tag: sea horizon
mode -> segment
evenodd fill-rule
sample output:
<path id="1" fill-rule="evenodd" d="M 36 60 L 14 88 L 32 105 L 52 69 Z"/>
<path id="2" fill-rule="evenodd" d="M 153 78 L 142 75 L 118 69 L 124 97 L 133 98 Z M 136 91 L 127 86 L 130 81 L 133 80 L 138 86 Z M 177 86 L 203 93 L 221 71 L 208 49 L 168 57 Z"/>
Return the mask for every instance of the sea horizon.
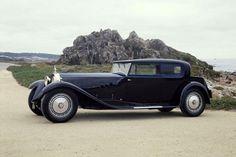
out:
<path id="1" fill-rule="evenodd" d="M 214 70 L 217 71 L 221 71 L 236 72 L 236 58 L 210 58 L 206 59 L 201 59 L 207 62 L 208 64 L 212 65 Z"/>

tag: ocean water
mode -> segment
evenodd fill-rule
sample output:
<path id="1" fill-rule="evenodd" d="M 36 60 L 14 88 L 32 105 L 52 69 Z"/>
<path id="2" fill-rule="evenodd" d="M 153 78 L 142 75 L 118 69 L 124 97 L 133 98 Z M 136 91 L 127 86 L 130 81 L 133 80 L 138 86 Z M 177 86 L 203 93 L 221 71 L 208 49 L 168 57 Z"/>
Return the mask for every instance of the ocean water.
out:
<path id="1" fill-rule="evenodd" d="M 204 61 L 205 61 L 209 64 L 214 66 L 214 70 L 219 71 L 225 71 L 232 72 L 236 72 L 236 58 L 231 58 L 233 59 L 204 59 Z"/>

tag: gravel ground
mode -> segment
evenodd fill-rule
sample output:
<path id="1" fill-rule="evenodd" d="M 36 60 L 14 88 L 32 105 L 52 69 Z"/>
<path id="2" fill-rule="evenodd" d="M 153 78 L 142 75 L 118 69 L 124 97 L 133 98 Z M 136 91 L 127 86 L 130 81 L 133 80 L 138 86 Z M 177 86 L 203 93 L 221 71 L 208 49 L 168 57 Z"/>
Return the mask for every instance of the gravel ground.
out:
<path id="1" fill-rule="evenodd" d="M 97 157 L 111 156 L 114 157 L 119 156 L 126 157 L 145 157 L 167 156 L 196 157 L 202 156 L 211 157 L 231 157 L 236 156 L 236 111 L 205 111 L 200 117 L 194 118 L 183 117 L 180 111 L 177 109 L 170 113 L 161 113 L 155 110 L 116 111 L 79 110 L 76 116 L 71 121 L 61 124 L 54 124 L 48 121 L 43 117 L 39 117 L 30 112 L 27 106 L 27 98 L 30 90 L 18 85 L 9 71 L 4 70 L 7 66 L 2 67 L 0 63 L 0 135 L 0 157 L 7 157 L 11 156 L 20 157 L 29 157 L 34 156 L 45 157 L 49 156 L 53 157 L 78 156 L 82 157 L 84 156 L 88 157 L 92 156 Z"/>

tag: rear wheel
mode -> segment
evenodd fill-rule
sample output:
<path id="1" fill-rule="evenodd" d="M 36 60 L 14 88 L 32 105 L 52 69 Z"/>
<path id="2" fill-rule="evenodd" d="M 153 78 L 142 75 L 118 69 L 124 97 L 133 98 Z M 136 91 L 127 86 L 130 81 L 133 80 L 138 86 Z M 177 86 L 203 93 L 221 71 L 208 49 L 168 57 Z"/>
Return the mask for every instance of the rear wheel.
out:
<path id="1" fill-rule="evenodd" d="M 182 99 L 183 100 L 180 106 L 181 111 L 186 115 L 188 116 L 195 117 L 200 115 L 204 110 L 206 105 L 204 97 L 202 93 L 199 89 L 192 88 L 185 92 Z"/>
<path id="2" fill-rule="evenodd" d="M 43 99 L 42 100 L 41 109 L 44 116 L 50 121 L 56 123 L 60 123 L 65 122 L 69 120 L 76 114 L 78 107 L 78 100 L 76 95 L 72 90 L 66 89 L 56 89 L 52 91 L 51 91 L 44 95 Z"/>
<path id="3" fill-rule="evenodd" d="M 34 104 L 31 102 L 35 93 L 36 89 L 35 87 L 34 89 L 32 89 L 29 95 L 28 99 L 28 103 L 30 110 L 34 113 L 39 116 L 42 116 L 43 115 L 41 111 L 38 107 L 37 104 L 40 104 L 40 102 L 35 102 Z"/>
<path id="4" fill-rule="evenodd" d="M 173 110 L 175 108 L 159 108 L 158 110 L 161 112 L 169 112 Z"/>

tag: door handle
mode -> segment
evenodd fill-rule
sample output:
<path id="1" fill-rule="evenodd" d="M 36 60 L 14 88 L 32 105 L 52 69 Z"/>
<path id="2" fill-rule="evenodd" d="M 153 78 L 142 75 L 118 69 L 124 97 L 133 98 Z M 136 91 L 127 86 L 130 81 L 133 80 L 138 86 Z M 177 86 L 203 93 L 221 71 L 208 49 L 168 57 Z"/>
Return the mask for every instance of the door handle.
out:
<path id="1" fill-rule="evenodd" d="M 131 79 L 127 79 L 128 82 L 131 82 L 133 80 Z"/>

